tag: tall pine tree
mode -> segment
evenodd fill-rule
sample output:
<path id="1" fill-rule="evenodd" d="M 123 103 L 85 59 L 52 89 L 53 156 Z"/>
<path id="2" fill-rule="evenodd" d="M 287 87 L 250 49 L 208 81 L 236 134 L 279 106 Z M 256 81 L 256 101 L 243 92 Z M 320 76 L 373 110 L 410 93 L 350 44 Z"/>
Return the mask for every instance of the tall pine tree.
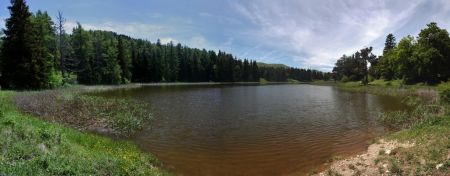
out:
<path id="1" fill-rule="evenodd" d="M 29 7 L 26 5 L 25 0 L 11 0 L 11 6 L 8 8 L 11 14 L 10 18 L 6 19 L 6 28 L 4 31 L 5 35 L 2 50 L 2 69 L 0 85 L 5 89 L 27 89 L 36 88 L 36 78 L 32 73 L 32 56 L 33 52 L 32 47 L 32 43 L 34 39 L 33 25 L 30 18 L 32 14 L 29 11 Z"/>
<path id="2" fill-rule="evenodd" d="M 386 38 L 385 45 L 383 52 L 383 55 L 385 55 L 390 51 L 396 47 L 396 40 L 395 36 L 391 33 L 392 34 L 388 34 Z"/>
<path id="3" fill-rule="evenodd" d="M 93 70 L 92 66 L 94 58 L 94 49 L 92 43 L 91 35 L 86 31 L 84 30 L 80 23 L 73 29 L 71 40 L 71 44 L 73 47 L 74 52 L 73 53 L 73 58 L 78 61 L 77 72 L 77 78 L 79 83 L 84 84 L 94 84 Z"/>
<path id="4" fill-rule="evenodd" d="M 33 37 L 30 41 L 30 46 L 32 51 L 31 70 L 30 70 L 33 77 L 32 82 L 32 88 L 51 88 L 56 87 L 61 85 L 62 79 L 55 70 L 54 65 L 56 48 L 55 39 L 56 38 L 51 17 L 45 12 L 39 11 L 31 17 L 31 21 L 33 25 L 33 29 L 30 33 Z"/>

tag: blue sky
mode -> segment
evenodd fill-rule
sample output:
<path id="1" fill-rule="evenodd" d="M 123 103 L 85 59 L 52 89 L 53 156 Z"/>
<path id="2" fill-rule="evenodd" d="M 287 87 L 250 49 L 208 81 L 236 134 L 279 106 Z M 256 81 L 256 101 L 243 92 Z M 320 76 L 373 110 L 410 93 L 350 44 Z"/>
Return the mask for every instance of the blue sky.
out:
<path id="1" fill-rule="evenodd" d="M 78 20 L 85 28 L 109 30 L 139 38 L 147 39 L 153 42 L 159 38 L 164 42 L 174 41 L 193 47 L 225 51 L 231 53 L 240 58 L 247 58 L 269 63 L 281 63 L 295 67 L 319 69 L 325 71 L 330 71 L 338 58 L 344 54 L 350 54 L 365 46 L 374 46 L 376 55 L 382 52 L 385 36 L 389 33 L 394 33 L 398 40 L 409 34 L 416 35 L 428 23 L 435 20 L 441 28 L 450 29 L 450 0 L 276 0 L 188 0 L 136 0 L 130 1 L 114 0 L 30 0 L 28 3 L 32 11 L 45 10 L 54 18 L 58 10 L 62 11 L 67 19 L 66 27 L 70 32 Z M 0 0 L 0 18 L 5 20 L 9 15 L 8 9 L 9 0 Z M 3 29 L 4 23 L 2 19 L 0 25 Z"/>

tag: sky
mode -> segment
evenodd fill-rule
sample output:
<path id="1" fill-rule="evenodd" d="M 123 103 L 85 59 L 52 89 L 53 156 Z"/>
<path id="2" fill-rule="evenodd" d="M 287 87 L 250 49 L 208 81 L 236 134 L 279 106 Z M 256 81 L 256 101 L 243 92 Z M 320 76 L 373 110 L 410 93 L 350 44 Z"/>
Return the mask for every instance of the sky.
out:
<path id="1" fill-rule="evenodd" d="M 373 46 L 375 54 L 381 54 L 384 44 L 385 36 L 390 33 L 394 34 L 398 40 L 408 35 L 416 36 L 429 22 L 437 22 L 441 28 L 450 29 L 450 0 L 444 0 L 268 0 L 136 0 L 130 1 L 116 0 L 28 0 L 31 11 L 46 10 L 54 19 L 58 11 L 62 11 L 67 20 L 66 28 L 69 33 L 78 21 L 87 29 L 95 29 L 108 30 L 138 38 L 146 39 L 154 42 L 159 38 L 164 44 L 171 41 L 192 47 L 226 51 L 242 59 L 246 58 L 268 63 L 280 63 L 293 67 L 309 68 L 325 71 L 331 71 L 337 59 L 344 54 L 351 54 L 364 47 Z M 0 28 L 4 28 L 4 21 L 9 15 L 8 8 L 11 0 L 0 0 Z"/>

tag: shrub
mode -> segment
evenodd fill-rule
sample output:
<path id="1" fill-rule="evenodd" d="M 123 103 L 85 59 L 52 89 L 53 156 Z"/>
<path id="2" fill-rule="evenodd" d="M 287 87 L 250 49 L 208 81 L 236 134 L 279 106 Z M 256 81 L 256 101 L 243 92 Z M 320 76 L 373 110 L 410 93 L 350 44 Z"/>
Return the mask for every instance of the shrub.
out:
<path id="1" fill-rule="evenodd" d="M 57 71 L 53 70 L 50 75 L 49 78 L 49 88 L 55 88 L 59 87 L 63 85 L 63 77 L 61 73 Z"/>
<path id="2" fill-rule="evenodd" d="M 398 161 L 394 159 L 391 159 L 390 171 L 395 174 L 398 175 L 402 175 L 403 173 L 402 167 L 400 165 Z"/>
<path id="3" fill-rule="evenodd" d="M 445 82 L 447 83 L 442 83 L 438 86 L 439 94 L 441 102 L 446 103 L 450 103 L 450 82 Z"/>

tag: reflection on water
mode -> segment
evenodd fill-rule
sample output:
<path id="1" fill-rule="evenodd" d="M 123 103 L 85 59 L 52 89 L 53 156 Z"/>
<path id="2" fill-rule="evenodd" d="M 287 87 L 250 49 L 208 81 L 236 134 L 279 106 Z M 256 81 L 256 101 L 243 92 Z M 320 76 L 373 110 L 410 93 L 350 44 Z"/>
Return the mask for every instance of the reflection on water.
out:
<path id="1" fill-rule="evenodd" d="M 182 175 L 274 175 L 305 174 L 323 163 L 332 156 L 351 154 L 365 149 L 368 140 L 383 133 L 384 129 L 377 123 L 375 119 L 380 111 L 398 110 L 406 107 L 398 99 L 391 97 L 341 91 L 333 87 L 305 85 L 268 85 L 264 86 L 224 85 L 213 85 L 203 86 L 147 86 L 135 89 L 119 90 L 103 93 L 104 96 L 133 98 L 145 101 L 150 104 L 155 116 L 155 121 L 134 139 L 143 150 L 153 153 L 173 171 Z"/>

